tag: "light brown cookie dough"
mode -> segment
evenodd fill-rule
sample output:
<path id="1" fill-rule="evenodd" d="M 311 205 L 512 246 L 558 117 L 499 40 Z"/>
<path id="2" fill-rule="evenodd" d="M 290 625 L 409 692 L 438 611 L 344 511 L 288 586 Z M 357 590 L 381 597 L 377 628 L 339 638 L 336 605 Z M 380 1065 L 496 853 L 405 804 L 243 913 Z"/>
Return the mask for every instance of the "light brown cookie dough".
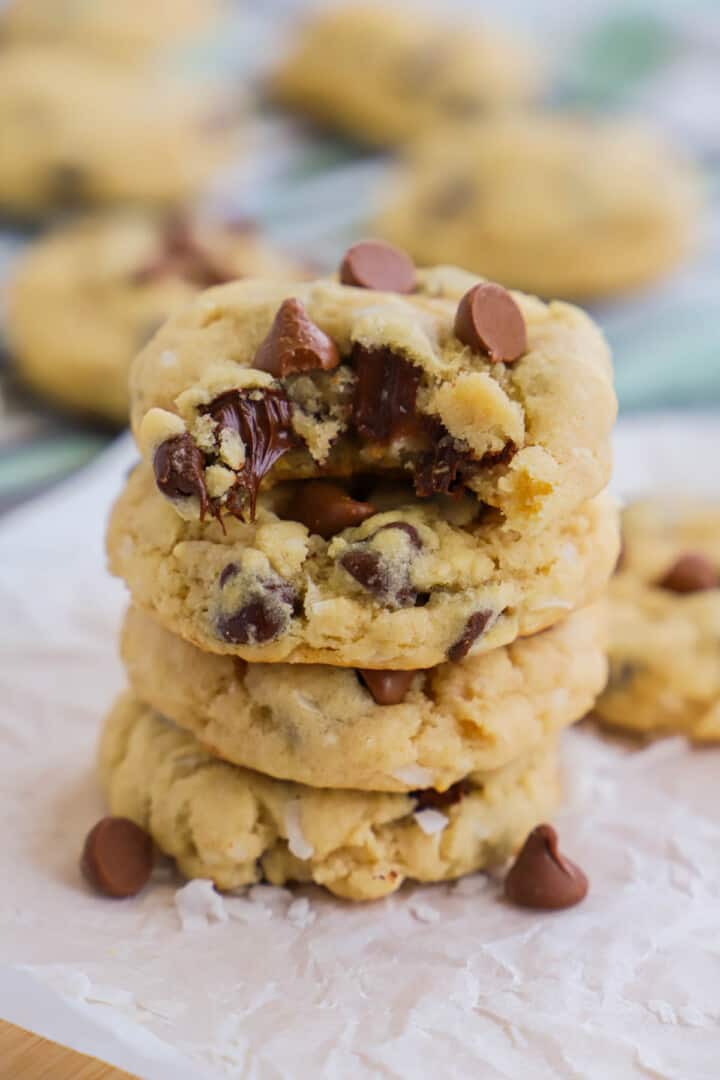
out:
<path id="1" fill-rule="evenodd" d="M 419 496 L 467 491 L 527 534 L 565 517 L 606 485 L 610 470 L 610 432 L 617 412 L 608 349 L 596 325 L 578 308 L 515 294 L 448 267 L 416 272 L 404 253 L 365 242 L 349 250 L 339 270 L 342 280 L 384 285 L 384 292 L 327 279 L 294 284 L 250 280 L 209 291 L 171 319 L 137 358 L 131 371 L 132 425 L 146 461 L 154 463 L 158 485 L 182 516 L 192 519 L 207 513 L 251 518 L 256 491 L 284 478 L 345 476 L 365 472 L 406 473 Z"/>
<path id="2" fill-rule="evenodd" d="M 111 571 L 127 581 L 134 603 L 154 615 L 164 626 L 207 651 L 233 655 L 257 662 L 325 663 L 345 667 L 417 669 L 482 653 L 549 626 L 602 593 L 618 555 L 617 519 L 613 501 L 603 494 L 531 539 L 478 513 L 475 499 L 440 497 L 417 501 L 406 488 L 368 493 L 378 510 L 359 525 L 343 528 L 328 541 L 299 522 L 280 517 L 301 484 L 277 486 L 259 498 L 255 520 L 184 521 L 158 492 L 146 464 L 134 470 L 111 515 L 108 542 Z"/>
<path id="3" fill-rule="evenodd" d="M 443 796 L 433 791 L 409 795 L 314 788 L 275 779 L 222 762 L 206 754 L 196 739 L 169 723 L 129 693 L 121 696 L 105 723 L 100 750 L 101 777 L 112 814 L 127 817 L 148 831 L 163 852 L 174 858 L 185 876 L 211 878 L 220 889 L 230 890 L 262 880 L 281 885 L 287 882 L 315 882 L 341 897 L 354 900 L 376 899 L 396 891 L 406 879 L 428 882 L 445 880 L 504 863 L 520 845 L 532 828 L 554 811 L 559 794 L 556 745 L 552 739 L 500 771 L 473 775 Z"/>
<path id="4" fill-rule="evenodd" d="M 404 792 L 429 785 L 442 791 L 472 772 L 500 768 L 588 712 L 607 679 L 604 607 L 577 612 L 547 631 L 483 655 L 422 672 L 377 672 L 366 681 L 361 671 L 317 665 L 247 664 L 234 658 L 204 653 L 167 631 L 139 609 L 129 609 L 122 631 L 122 657 L 135 696 L 195 735 L 207 750 L 230 762 L 280 778 L 321 787 Z"/>
<path id="5" fill-rule="evenodd" d="M 236 150 L 240 105 L 229 101 L 226 94 L 133 68 L 110 64 L 96 57 L 49 45 L 20 45 L 3 51 L 0 66 L 0 215 L 30 219 L 63 209 L 122 203 L 162 206 L 179 204 L 201 192 L 220 166 L 228 161 Z"/>
<path id="6" fill-rule="evenodd" d="M 40 42 L 53 45 L 71 46 L 92 54 L 101 53 L 113 59 L 133 62 L 150 52 L 189 42 L 199 34 L 206 33 L 221 16 L 223 5 L 219 0 L 144 0 L 48 0 L 10 0 L 0 11 L 0 41 L 11 43 Z"/>
<path id="7" fill-rule="evenodd" d="M 467 19 L 435 18 L 418 10 L 417 5 L 392 5 L 360 2 L 315 14 L 299 31 L 287 56 L 274 73 L 267 88 L 272 98 L 295 112 L 352 137 L 371 144 L 392 145 L 459 118 L 473 120 L 491 108 L 527 100 L 536 94 L 541 82 L 536 58 L 517 36 L 511 37 Z"/>
<path id="8" fill-rule="evenodd" d="M 633 733 L 648 735 L 680 733 L 699 741 L 720 741 L 720 503 L 694 501 L 681 498 L 645 500 L 630 507 L 623 516 L 623 554 L 620 568 L 610 587 L 610 677 L 607 689 L 595 707 L 595 716 L 602 722 Z"/>
<path id="9" fill-rule="evenodd" d="M 695 171 L 647 131 L 615 121 L 592 121 L 534 114 L 491 116 L 471 127 L 441 131 L 411 147 L 385 199 L 385 206 L 375 225 L 379 234 L 407 249 L 422 266 L 451 261 L 512 287 L 547 296 L 584 298 L 619 292 L 652 280 L 678 263 L 693 246 L 699 206 L 699 181 Z"/>
<path id="10" fill-rule="evenodd" d="M 186 304 L 197 292 L 211 284 L 252 275 L 298 279 L 299 268 L 271 249 L 248 224 L 231 225 L 179 216 L 149 215 L 138 210 L 89 215 L 58 227 L 29 245 L 16 267 L 7 289 L 5 334 L 20 377 L 38 392 L 65 407 L 123 424 L 128 418 L 128 375 L 132 358 L 171 313 Z"/>

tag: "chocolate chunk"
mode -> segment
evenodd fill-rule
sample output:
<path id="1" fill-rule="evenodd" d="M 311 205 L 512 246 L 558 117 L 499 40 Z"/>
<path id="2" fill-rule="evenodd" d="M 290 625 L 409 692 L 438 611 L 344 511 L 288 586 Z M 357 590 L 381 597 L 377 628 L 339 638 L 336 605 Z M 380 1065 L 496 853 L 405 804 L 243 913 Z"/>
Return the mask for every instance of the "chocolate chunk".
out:
<path id="1" fill-rule="evenodd" d="M 375 240 L 361 242 L 350 247 L 343 258 L 340 268 L 340 279 L 343 284 L 374 290 L 407 294 L 414 290 L 416 282 L 416 274 L 413 262 L 406 253 L 384 242 Z"/>
<path id="2" fill-rule="evenodd" d="M 175 499 L 195 496 L 199 499 L 201 516 L 204 517 L 208 507 L 207 491 L 204 478 L 204 462 L 202 454 L 187 432 L 170 438 L 161 443 L 155 452 L 153 464 L 157 488 L 170 499 Z"/>
<path id="3" fill-rule="evenodd" d="M 340 486 L 327 482 L 318 481 L 303 483 L 296 488 L 291 501 L 286 510 L 286 515 L 289 519 L 301 522 L 313 533 L 329 539 L 346 528 L 357 526 L 377 512 L 371 504 L 354 500 Z"/>
<path id="4" fill-rule="evenodd" d="M 414 606 L 417 594 L 406 575 L 400 579 L 397 573 L 393 573 L 387 561 L 380 553 L 369 548 L 369 544 L 378 533 L 388 529 L 397 529 L 406 533 L 412 545 L 417 551 L 423 546 L 416 528 L 408 523 L 397 522 L 384 525 L 364 541 L 355 545 L 341 557 L 340 564 L 357 582 L 387 606 L 393 608 Z"/>
<path id="5" fill-rule="evenodd" d="M 277 577 L 268 579 L 257 579 L 247 591 L 247 598 L 237 610 L 220 614 L 217 620 L 217 628 L 220 635 L 227 642 L 245 645 L 262 645 L 276 639 L 287 631 L 290 621 L 297 608 L 298 598 L 293 586 L 283 579 Z M 231 563 L 224 568 L 219 579 L 220 589 L 224 587 L 240 572 L 237 564 Z"/>
<path id="6" fill-rule="evenodd" d="M 474 351 L 488 354 L 492 361 L 512 362 L 527 352 L 527 335 L 525 322 L 521 311 L 509 292 L 499 285 L 492 283 L 481 283 L 470 289 L 462 298 L 457 309 L 454 327 L 456 337 Z"/>
<path id="7" fill-rule="evenodd" d="M 412 670 L 388 670 L 358 669 L 358 673 L 368 689 L 376 704 L 383 706 L 399 704 L 404 701 L 416 672 Z"/>
<path id="8" fill-rule="evenodd" d="M 381 443 L 387 443 L 396 438 L 418 436 L 422 429 L 416 410 L 416 398 L 421 376 L 420 369 L 388 349 L 366 349 L 360 346 L 355 346 L 352 357 L 357 376 L 352 408 L 353 423 L 358 434 L 363 440 Z"/>
<path id="9" fill-rule="evenodd" d="M 229 429 L 238 433 L 245 447 L 245 460 L 242 470 L 238 473 L 236 485 L 231 491 L 226 501 L 228 511 L 241 519 L 249 507 L 250 519 L 254 519 L 258 492 L 261 481 L 277 460 L 298 443 L 291 426 L 291 404 L 282 390 L 265 390 L 229 391 L 216 398 L 205 410 L 217 423 L 220 429 Z"/>
<path id="10" fill-rule="evenodd" d="M 691 593 L 720 587 L 720 576 L 708 558 L 699 552 L 688 552 L 681 555 L 658 582 L 659 587 L 681 594 Z"/>
<path id="11" fill-rule="evenodd" d="M 110 897 L 121 898 L 136 895 L 146 884 L 150 877 L 153 866 L 153 841 L 147 833 L 131 820 L 121 817 L 105 817 L 95 825 L 86 838 L 81 860 L 81 867 L 86 880 L 98 891 Z"/>
<path id="12" fill-rule="evenodd" d="M 433 809 L 441 811 L 461 801 L 471 790 L 471 785 L 468 780 L 464 779 L 457 782 L 444 791 L 439 791 L 432 788 L 418 790 L 411 792 L 411 796 L 416 800 L 415 810 Z"/>
<path id="13" fill-rule="evenodd" d="M 132 279 L 138 284 L 144 284 L 163 277 L 178 276 L 202 289 L 230 281 L 236 276 L 230 268 L 222 265 L 200 241 L 187 217 L 180 215 L 171 215 L 165 223 L 160 240 L 160 251 L 154 258 L 135 273 Z"/>
<path id="14" fill-rule="evenodd" d="M 471 615 L 467 621 L 462 634 L 448 651 L 448 661 L 457 662 L 465 658 L 476 640 L 480 637 L 490 623 L 494 621 L 495 613 L 490 610 L 480 610 Z"/>
<path id="15" fill-rule="evenodd" d="M 541 824 L 531 832 L 508 874 L 505 881 L 505 895 L 515 905 L 537 909 L 552 910 L 571 907 L 583 900 L 587 893 L 589 885 L 587 877 L 579 867 L 559 853 L 557 833 L 550 825 Z"/>
<path id="16" fill-rule="evenodd" d="M 441 424 L 428 425 L 432 435 L 432 445 L 430 450 L 420 455 L 414 467 L 414 482 L 416 494 L 423 499 L 438 494 L 456 494 L 462 491 L 468 477 L 479 468 L 479 463 L 475 462 L 470 452 L 457 448 L 456 442 Z"/>
<path id="17" fill-rule="evenodd" d="M 342 556 L 340 563 L 345 570 L 361 585 L 378 598 L 384 598 L 388 592 L 389 586 L 389 575 L 381 557 L 378 553 L 359 549 L 349 551 Z"/>
<path id="18" fill-rule="evenodd" d="M 283 301 L 276 314 L 270 330 L 256 352 L 253 362 L 254 367 L 268 372 L 278 379 L 290 374 L 318 369 L 328 371 L 337 367 L 340 362 L 340 355 L 333 340 L 310 320 L 302 304 L 294 297 Z"/>

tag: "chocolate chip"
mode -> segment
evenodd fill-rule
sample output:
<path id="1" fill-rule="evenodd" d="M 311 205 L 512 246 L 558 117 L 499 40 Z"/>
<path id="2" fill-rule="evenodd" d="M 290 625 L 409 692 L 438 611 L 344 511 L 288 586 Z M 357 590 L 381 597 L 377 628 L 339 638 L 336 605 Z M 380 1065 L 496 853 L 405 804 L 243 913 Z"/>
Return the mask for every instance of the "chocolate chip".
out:
<path id="1" fill-rule="evenodd" d="M 230 281 L 236 276 L 231 268 L 223 265 L 200 241 L 189 219 L 182 215 L 171 215 L 164 224 L 161 235 L 159 252 L 151 261 L 139 268 L 133 276 L 134 282 L 142 285 L 157 279 L 173 275 L 181 278 L 200 288 L 206 288 Z"/>
<path id="2" fill-rule="evenodd" d="M 222 639 L 233 644 L 252 645 L 262 645 L 276 639 L 287 631 L 291 619 L 297 608 L 298 598 L 293 586 L 282 578 L 255 579 L 247 590 L 246 597 L 240 607 L 230 612 L 222 611 L 217 620 L 217 628 Z M 240 570 L 236 563 L 230 563 L 223 570 L 218 581 L 221 589 L 236 577 Z"/>
<path id="3" fill-rule="evenodd" d="M 418 595 L 411 584 L 408 576 L 393 572 L 387 560 L 378 552 L 367 547 L 376 535 L 388 529 L 398 529 L 407 535 L 411 545 L 418 551 L 423 545 L 415 527 L 406 522 L 394 522 L 383 526 L 365 540 L 355 545 L 341 557 L 340 564 L 358 583 L 388 607 L 395 608 L 413 606 Z"/>
<path id="4" fill-rule="evenodd" d="M 508 291 L 501 286 L 493 283 L 481 283 L 470 289 L 460 301 L 455 318 L 454 331 L 458 339 L 474 351 L 488 354 L 491 360 L 510 362 L 516 360 L 527 351 L 527 334 L 524 318 L 518 306 Z"/>
<path id="5" fill-rule="evenodd" d="M 329 539 L 346 528 L 358 526 L 377 512 L 371 504 L 354 500 L 340 486 L 327 482 L 318 481 L 301 484 L 295 490 L 291 501 L 286 509 L 286 515 L 289 519 L 301 522 L 313 533 Z"/>
<path id="6" fill-rule="evenodd" d="M 241 391 L 233 390 L 220 395 L 205 410 L 217 423 L 220 429 L 228 429 L 238 433 L 245 447 L 245 462 L 226 500 L 227 510 L 241 519 L 248 508 L 251 521 L 255 515 L 257 495 L 261 481 L 277 460 L 298 443 L 291 426 L 291 405 L 285 394 L 279 390 L 255 390 Z"/>
<path id="7" fill-rule="evenodd" d="M 587 877 L 579 867 L 559 853 L 557 833 L 550 825 L 541 824 L 532 831 L 525 842 L 505 880 L 505 895 L 511 902 L 524 907 L 549 910 L 571 907 L 583 900 L 587 893 L 589 885 Z"/>
<path id="8" fill-rule="evenodd" d="M 101 893 L 114 898 L 122 898 L 136 895 L 146 884 L 150 877 L 153 865 L 153 841 L 147 833 L 131 820 L 121 817 L 104 817 L 87 834 L 81 860 L 81 868 L 88 882 Z"/>
<path id="9" fill-rule="evenodd" d="M 461 635 L 448 651 L 448 659 L 452 662 L 458 662 L 466 657 L 472 646 L 483 633 L 490 623 L 494 621 L 495 613 L 490 610 L 480 610 L 471 615 L 467 621 Z"/>
<path id="10" fill-rule="evenodd" d="M 691 593 L 720 587 L 720 576 L 708 558 L 701 553 L 695 552 L 688 552 L 681 555 L 658 582 L 659 587 L 681 594 Z"/>
<path id="11" fill-rule="evenodd" d="M 412 670 L 388 670 L 358 669 L 358 673 L 368 689 L 376 704 L 383 706 L 394 705 L 404 701 L 416 672 Z"/>
<path id="12" fill-rule="evenodd" d="M 364 241 L 351 246 L 345 254 L 340 267 L 340 281 L 346 285 L 381 291 L 394 292 L 405 294 L 411 293 L 415 289 L 416 277 L 414 264 L 406 253 L 382 241 Z"/>
<path id="13" fill-rule="evenodd" d="M 357 345 L 353 351 L 352 358 L 357 376 L 352 407 L 353 422 L 358 435 L 364 440 L 381 443 L 387 443 L 396 438 L 417 436 L 422 429 L 416 410 L 416 398 L 421 375 L 420 369 L 388 349 L 367 349 Z"/>
<path id="14" fill-rule="evenodd" d="M 381 557 L 377 552 L 356 549 L 345 553 L 340 560 L 342 567 L 361 585 L 370 592 L 380 598 L 387 594 L 389 586 L 389 575 Z"/>
<path id="15" fill-rule="evenodd" d="M 443 810 L 461 801 L 471 791 L 471 784 L 466 780 L 460 780 L 442 792 L 432 788 L 414 791 L 410 794 L 416 801 L 415 811 L 427 809 Z"/>
<path id="16" fill-rule="evenodd" d="M 423 545 L 419 534 L 416 528 L 409 523 L 401 521 L 387 523 L 383 525 L 373 533 L 369 539 L 371 539 L 380 533 L 387 530 L 396 530 L 404 532 L 408 537 L 412 546 L 417 550 L 421 550 Z"/>
<path id="17" fill-rule="evenodd" d="M 253 362 L 254 367 L 268 372 L 278 379 L 290 374 L 318 369 L 328 371 L 338 366 L 340 357 L 337 347 L 330 337 L 310 320 L 302 304 L 294 297 L 283 301 L 276 314 L 270 330 L 256 352 Z"/>
<path id="18" fill-rule="evenodd" d="M 205 515 L 208 505 L 208 499 L 204 476 L 204 465 L 203 456 L 187 432 L 170 438 L 161 443 L 155 452 L 153 463 L 155 478 L 158 489 L 169 498 L 174 499 L 196 496 L 199 500 L 201 517 Z"/>

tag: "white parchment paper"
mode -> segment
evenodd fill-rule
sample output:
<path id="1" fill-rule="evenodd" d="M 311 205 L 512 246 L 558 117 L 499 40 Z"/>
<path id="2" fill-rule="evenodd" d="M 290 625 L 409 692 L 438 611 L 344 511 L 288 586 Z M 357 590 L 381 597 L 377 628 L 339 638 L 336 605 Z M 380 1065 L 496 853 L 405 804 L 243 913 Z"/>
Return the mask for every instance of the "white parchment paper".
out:
<path id="1" fill-rule="evenodd" d="M 624 1078 L 710 1080 L 720 1074 L 720 750 L 692 750 L 678 738 L 641 749 L 583 727 L 569 734 L 566 745 L 567 800 L 557 820 L 564 847 L 589 873 L 593 887 L 586 903 L 568 912 L 540 916 L 504 905 L 498 882 L 481 874 L 452 886 L 409 889 L 375 905 L 352 906 L 324 897 L 317 890 L 285 891 L 256 886 L 247 896 L 215 899 L 202 890 L 175 898 L 180 884 L 164 866 L 155 884 L 136 900 L 116 902 L 94 896 L 82 883 L 76 860 L 86 832 L 103 809 L 93 776 L 94 747 L 100 718 L 123 681 L 115 650 L 116 629 L 125 600 L 123 588 L 103 571 L 102 532 L 108 508 L 134 455 L 127 441 L 70 484 L 6 519 L 0 529 L 0 782 L 3 828 L 0 849 L 0 1015 L 153 1079 L 235 1075 L 254 1078 L 325 1077 Z M 718 418 L 638 420 L 623 425 L 618 435 L 617 491 L 628 496 L 650 488 L 720 490 Z"/>

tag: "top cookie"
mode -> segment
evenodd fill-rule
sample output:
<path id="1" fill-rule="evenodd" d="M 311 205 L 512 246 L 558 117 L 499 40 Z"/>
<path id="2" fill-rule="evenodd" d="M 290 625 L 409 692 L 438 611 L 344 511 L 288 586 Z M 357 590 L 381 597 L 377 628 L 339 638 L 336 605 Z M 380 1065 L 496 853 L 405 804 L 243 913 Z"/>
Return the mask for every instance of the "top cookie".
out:
<path id="1" fill-rule="evenodd" d="M 132 423 L 141 451 L 154 467 L 158 486 L 184 518 L 228 514 L 251 520 L 258 488 L 284 479 L 385 472 L 409 474 L 419 497 L 469 491 L 523 532 L 539 529 L 579 506 L 606 485 L 610 467 L 609 436 L 616 410 L 609 353 L 599 330 L 581 310 L 514 294 L 449 267 L 416 272 L 403 253 L 369 242 L 350 249 L 342 264 L 340 278 L 291 285 L 248 280 L 208 291 L 170 320 L 138 356 L 131 372 Z"/>
<path id="2" fill-rule="evenodd" d="M 594 712 L 602 722 L 636 733 L 648 735 L 678 732 L 700 741 L 720 741 L 720 503 L 668 498 L 644 500 L 628 508 L 623 517 L 623 552 L 620 568 L 611 585 L 610 679 L 606 690 Z"/>
<path id="3" fill-rule="evenodd" d="M 155 205 L 178 204 L 199 192 L 215 170 L 233 154 L 232 124 L 236 122 L 221 94 L 105 62 L 74 50 L 41 45 L 19 45 L 4 51 L 0 68 L 0 213 L 25 218 L 80 205 L 128 202 Z"/>
<path id="4" fill-rule="evenodd" d="M 476 118 L 490 107 L 529 100 L 538 90 L 540 81 L 536 59 L 522 43 L 463 20 L 456 24 L 424 15 L 413 6 L 360 3 L 317 14 L 301 31 L 289 55 L 273 75 L 269 89 L 274 100 L 350 136 L 371 144 L 392 145 L 459 118 Z"/>
<path id="5" fill-rule="evenodd" d="M 69 45 L 94 53 L 101 52 L 114 59 L 133 60 L 150 51 L 185 41 L 207 29 L 219 15 L 220 3 L 216 0 L 154 0 L 150 5 L 144 0 L 91 0 L 12 0 L 0 15 L 0 35 L 4 40 Z"/>
<path id="6" fill-rule="evenodd" d="M 380 234 L 405 247 L 421 263 L 455 262 L 510 286 L 547 296 L 588 297 L 619 291 L 653 279 L 679 261 L 691 248 L 699 195 L 698 177 L 659 140 L 627 123 L 590 121 L 558 116 L 497 114 L 471 126 L 438 131 L 411 148 L 377 225 Z"/>

